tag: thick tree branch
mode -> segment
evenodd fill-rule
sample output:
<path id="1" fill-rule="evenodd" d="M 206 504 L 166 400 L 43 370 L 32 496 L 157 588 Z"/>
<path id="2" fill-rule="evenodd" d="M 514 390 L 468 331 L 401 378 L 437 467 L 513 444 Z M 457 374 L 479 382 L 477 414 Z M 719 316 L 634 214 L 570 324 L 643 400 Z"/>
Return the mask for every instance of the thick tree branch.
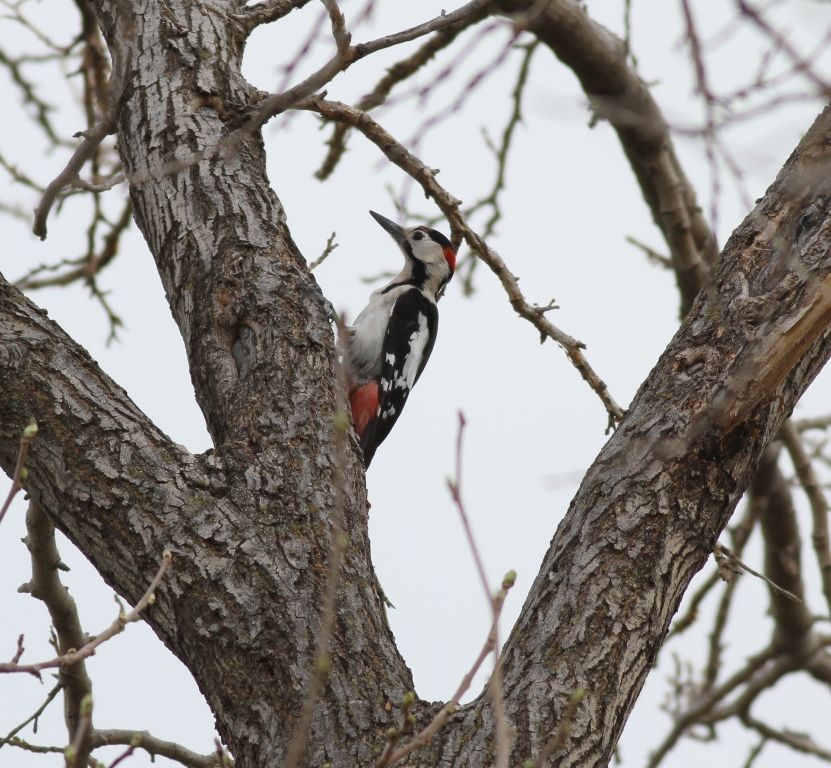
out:
<path id="1" fill-rule="evenodd" d="M 145 731 L 134 731 L 123 729 L 96 729 L 91 735 L 91 743 L 93 750 L 101 747 L 117 745 L 133 746 L 143 750 L 153 757 L 159 755 L 189 768 L 230 768 L 234 765 L 231 760 L 224 761 L 217 752 L 204 755 L 192 751 L 179 744 L 160 739 Z"/>
<path id="2" fill-rule="evenodd" d="M 696 196 L 677 159 L 666 122 L 646 85 L 627 62 L 627 45 L 589 17 L 585 9 L 575 0 L 552 0 L 543 4 L 535 4 L 537 0 L 500 0 L 499 9 L 510 15 L 528 13 L 527 28 L 552 50 L 576 75 L 597 115 L 608 120 L 616 132 L 656 223 L 668 245 L 681 297 L 681 317 L 685 315 L 706 278 L 711 263 L 717 252 L 715 239 L 696 200 Z"/>
<path id="3" fill-rule="evenodd" d="M 313 656 L 334 507 L 334 348 L 323 301 L 290 237 L 281 206 L 267 185 L 259 137 L 245 137 L 234 156 L 207 158 L 153 181 L 142 173 L 218 145 L 232 130 L 223 117 L 255 103 L 256 96 L 240 77 L 238 40 L 215 14 L 208 20 L 185 0 L 171 0 L 172 15 L 141 14 L 137 3 L 96 4 L 111 50 L 131 77 L 120 113 L 118 140 L 140 227 L 148 240 L 189 353 L 195 387 L 216 443 L 216 451 L 197 459 L 168 441 L 78 349 L 14 290 L 0 284 L 0 464 L 11 471 L 20 428 L 29 414 L 37 416 L 44 436 L 32 450 L 30 488 L 33 497 L 79 545 L 109 581 L 134 600 L 142 593 L 160 548 L 177 550 L 177 567 L 165 582 L 149 618 L 157 632 L 191 668 L 240 767 L 279 764 L 295 725 Z M 513 760 L 537 759 L 567 716 L 574 691 L 587 691 L 572 723 L 572 748 L 560 758 L 563 766 L 606 763 L 688 581 L 705 561 L 767 444 L 809 382 L 831 354 L 831 261 L 831 184 L 827 171 L 831 117 L 823 113 L 756 209 L 730 240 L 705 291 L 637 395 L 627 417 L 588 473 L 548 552 L 503 656 L 506 721 L 517 728 Z M 349 545 L 345 551 L 332 641 L 329 683 L 309 733 L 310 764 L 367 765 L 382 751 L 386 729 L 397 720 L 389 711 L 411 687 L 411 679 L 390 638 L 370 566 L 362 472 L 354 449 L 347 456 L 343 494 Z M 486 698 L 460 709 L 428 744 L 408 756 L 411 766 L 484 765 L 492 759 L 494 720 Z M 775 660 L 758 680 L 774 680 L 803 661 L 795 657 Z M 186 79 L 172 78 L 170 49 L 193 64 Z M 417 721 L 435 710 L 417 701 L 411 711 Z M 136 40 L 136 50 L 119 47 L 125 36 Z M 460 229 L 480 251 L 487 247 Z M 185 133 L 177 118 L 189 115 Z"/>
<path id="4" fill-rule="evenodd" d="M 27 534 L 25 542 L 30 553 L 32 564 L 32 580 L 24 586 L 26 591 L 46 605 L 55 631 L 57 652 L 61 657 L 73 650 L 82 648 L 88 640 L 81 626 L 75 602 L 57 574 L 61 563 L 55 540 L 53 523 L 34 501 L 30 501 L 26 519 Z M 60 668 L 59 681 L 64 690 L 64 714 L 70 739 L 79 729 L 82 700 L 91 693 L 91 684 L 84 661 L 80 660 L 73 665 Z M 78 763 L 84 766 L 90 750 L 89 729 L 88 728 L 78 751 Z"/>

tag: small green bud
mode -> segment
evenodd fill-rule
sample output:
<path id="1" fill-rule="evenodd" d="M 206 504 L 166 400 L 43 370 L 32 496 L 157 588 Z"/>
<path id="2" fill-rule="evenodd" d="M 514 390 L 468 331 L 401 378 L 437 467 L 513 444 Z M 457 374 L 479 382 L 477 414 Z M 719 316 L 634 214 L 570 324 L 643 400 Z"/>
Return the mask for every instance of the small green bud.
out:
<path id="1" fill-rule="evenodd" d="M 571 696 L 571 700 L 576 704 L 581 702 L 585 697 L 587 692 L 585 688 L 580 687 L 580 688 L 575 689 Z"/>
<path id="2" fill-rule="evenodd" d="M 415 701 L 415 693 L 411 691 L 405 694 L 402 699 L 401 706 L 405 708 L 412 706 Z"/>
<path id="3" fill-rule="evenodd" d="M 517 572 L 514 570 L 509 570 L 503 578 L 502 588 L 507 590 L 514 586 L 517 576 Z"/>
<path id="4" fill-rule="evenodd" d="M 23 437 L 29 439 L 33 438 L 37 435 L 38 431 L 38 427 L 37 423 L 33 418 L 29 423 L 23 430 Z"/>
<path id="5" fill-rule="evenodd" d="M 534 768 L 535 764 L 535 761 L 531 759 L 527 759 L 529 760 L 524 761 L 522 765 L 522 768 Z"/>
<path id="6" fill-rule="evenodd" d="M 332 768 L 332 763 L 328 762 L 324 762 L 321 766 L 321 768 Z"/>
<path id="7" fill-rule="evenodd" d="M 413 714 L 409 714 L 407 718 L 407 721 L 410 725 L 415 726 L 417 719 L 415 715 Z"/>
<path id="8" fill-rule="evenodd" d="M 28 477 L 28 470 L 25 466 L 20 468 L 19 473 L 19 478 L 21 482 L 24 482 Z"/>
<path id="9" fill-rule="evenodd" d="M 90 717 L 92 712 L 93 706 L 93 702 L 91 694 L 87 693 L 82 699 L 80 705 L 80 712 L 82 716 L 86 717 Z"/>
<path id="10" fill-rule="evenodd" d="M 396 728 L 394 727 L 390 727 L 387 732 L 388 739 L 392 739 L 396 737 L 398 732 Z"/>
<path id="11" fill-rule="evenodd" d="M 142 738 L 140 733 L 134 733 L 131 738 L 130 742 L 130 746 L 134 748 L 140 747 L 142 742 Z"/>

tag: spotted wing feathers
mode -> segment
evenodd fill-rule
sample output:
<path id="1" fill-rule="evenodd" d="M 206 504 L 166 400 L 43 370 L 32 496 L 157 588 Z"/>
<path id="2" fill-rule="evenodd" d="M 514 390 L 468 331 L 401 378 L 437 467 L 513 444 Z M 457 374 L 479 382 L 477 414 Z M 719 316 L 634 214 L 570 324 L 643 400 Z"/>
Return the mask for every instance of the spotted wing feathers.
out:
<path id="1" fill-rule="evenodd" d="M 419 290 L 413 289 L 403 294 L 394 305 L 384 339 L 382 355 L 382 368 L 378 384 L 378 403 L 375 417 L 360 436 L 365 463 L 368 467 L 377 448 L 389 433 L 402 411 L 410 392 L 421 375 L 434 346 L 438 322 L 438 314 L 435 304 L 427 299 Z"/>

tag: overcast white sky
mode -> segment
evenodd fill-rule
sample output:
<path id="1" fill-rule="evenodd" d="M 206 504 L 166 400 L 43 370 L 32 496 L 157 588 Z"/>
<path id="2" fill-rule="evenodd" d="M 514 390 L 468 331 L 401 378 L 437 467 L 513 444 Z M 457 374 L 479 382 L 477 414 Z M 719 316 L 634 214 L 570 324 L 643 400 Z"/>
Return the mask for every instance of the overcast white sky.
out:
<path id="1" fill-rule="evenodd" d="M 373 554 L 380 581 L 394 605 L 390 620 L 421 696 L 441 700 L 450 695 L 486 637 L 489 614 L 444 481 L 452 467 L 458 409 L 468 420 L 464 494 L 489 577 L 495 586 L 509 568 L 520 574 L 505 610 L 501 634 L 507 636 L 548 544 L 587 466 L 605 441 L 606 412 L 560 351 L 514 315 L 496 280 L 481 266 L 472 300 L 452 284 L 440 306 L 440 334 L 432 359 L 397 427 L 379 451 L 368 474 Z M 664 249 L 616 139 L 607 124 L 588 129 L 589 115 L 573 76 L 542 48 L 535 57 L 521 125 L 511 155 L 502 221 L 491 243 L 506 259 L 529 299 L 544 304 L 555 296 L 561 308 L 551 320 L 588 344 L 587 357 L 625 407 L 677 327 L 677 295 L 672 276 L 651 265 L 624 240 L 628 234 Z M 269 176 L 286 209 L 292 234 L 309 261 L 318 256 L 332 230 L 340 246 L 315 274 L 334 307 L 357 315 L 372 288 L 359 278 L 400 267 L 395 245 L 368 215 L 368 208 L 396 218 L 386 185 L 401 186 L 401 173 L 380 165 L 377 151 L 354 135 L 336 176 L 323 185 L 311 177 L 325 151 L 315 118 L 298 114 L 289 124 L 268 126 Z M 80 285 L 33 295 L 170 436 L 196 453 L 210 446 L 201 415 L 194 401 L 183 350 L 147 248 L 133 226 L 120 254 L 99 281 L 126 324 L 120 342 L 106 347 L 107 327 L 102 312 Z M 133 625 L 87 663 L 94 686 L 96 726 L 145 729 L 205 753 L 213 748 L 213 718 L 188 673 L 144 625 Z M 501 135 L 520 55 L 515 51 L 462 108 L 427 136 L 419 153 L 453 194 L 471 203 L 491 187 L 495 168 L 479 132 Z M 701 120 L 689 62 L 682 47 L 679 2 L 633 2 L 633 41 L 640 69 L 672 124 L 685 127 Z M 47 614 L 40 604 L 15 591 L 28 575 L 23 502 L 16 503 L 0 528 L 0 657 L 12 656 L 18 634 L 25 633 L 29 661 L 49 655 Z M 728 139 L 752 200 L 760 196 L 820 108 L 808 101 L 729 132 Z M 4 218 L 0 271 L 15 278 L 39 262 L 80 255 L 83 245 L 83 201 L 73 199 L 50 222 L 48 241 L 39 243 L 24 225 Z M 246 73 L 257 86 L 272 91 L 282 78 L 278 68 L 321 11 L 313 2 L 307 9 L 256 33 L 246 52 Z M 666 652 L 639 700 L 620 745 L 625 766 L 639 766 L 670 725 L 658 708 L 672 664 Z M 405 106 L 379 114 L 381 122 L 400 138 L 409 138 L 423 117 L 448 108 L 468 78 L 504 46 L 508 34 L 501 31 L 477 49 L 417 112 Z M 111 590 L 62 536 L 60 550 L 72 570 L 64 579 L 79 603 L 85 629 L 96 633 L 115 617 Z M 828 693 L 796 679 L 776 687 L 773 723 L 825 736 L 828 731 Z M 0 122 L 0 149 L 44 184 L 63 166 L 67 152 L 46 154 L 17 106 Z M 745 31 L 707 49 L 714 87 L 725 91 L 754 77 L 759 38 Z M 769 633 L 764 586 L 749 580 L 740 587 L 745 611 L 728 632 L 727 661 L 742 659 L 760 648 Z M 754 739 L 729 726 L 716 747 L 688 741 L 664 764 L 684 768 L 708 759 L 724 765 L 740 765 Z M 829 30 L 831 10 L 825 2 L 784 2 L 775 18 L 807 50 Z M 36 708 L 50 686 L 26 677 L 0 678 L 0 736 Z M 362 61 L 329 87 L 330 96 L 351 101 L 366 92 L 401 51 Z M 380 3 L 371 36 L 423 21 L 454 3 Z M 74 5 L 67 0 L 32 1 L 28 11 L 60 38 L 75 28 Z M 680 138 L 677 148 L 705 206 L 710 204 L 711 175 L 700 143 Z M 57 122 L 68 136 L 83 127 L 78 112 L 69 106 L 65 78 L 54 72 L 41 90 L 62 110 Z M 739 196 L 725 176 L 717 221 L 721 243 L 746 212 Z M 694 3 L 706 40 L 728 22 L 732 3 Z M 592 16 L 619 33 L 622 29 L 622 0 L 588 2 Z M 36 742 L 62 744 L 66 741 L 59 703 L 43 718 Z M 827 412 L 831 383 L 822 375 L 797 411 L 804 415 Z M 770 746 L 755 766 L 812 766 L 818 761 Z M 0 751 L 0 766 L 60 765 L 61 756 L 34 757 L 6 747 Z M 0 18 L 0 48 L 17 51 L 32 42 L 18 27 Z M 33 194 L 1 177 L 0 198 L 34 208 Z M 696 666 L 703 658 L 701 631 L 673 648 Z M 1 103 L 16 106 L 19 98 L 5 71 L 0 71 Z M 423 197 L 412 195 L 415 209 L 434 215 Z M 750 547 L 746 559 L 759 567 L 759 547 Z M 114 210 L 126 194 L 124 188 L 111 192 Z M 359 2 L 343 2 L 347 17 Z M 148 765 L 143 755 L 129 764 Z"/>

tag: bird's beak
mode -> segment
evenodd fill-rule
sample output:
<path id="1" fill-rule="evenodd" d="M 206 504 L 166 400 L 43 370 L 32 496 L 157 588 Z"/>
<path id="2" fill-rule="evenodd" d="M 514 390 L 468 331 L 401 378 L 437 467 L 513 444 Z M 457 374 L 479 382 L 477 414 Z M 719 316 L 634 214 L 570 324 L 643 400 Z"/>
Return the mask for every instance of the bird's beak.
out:
<path id="1" fill-rule="evenodd" d="M 385 229 L 401 248 L 403 248 L 406 241 L 406 237 L 403 228 L 398 225 L 389 219 L 371 210 L 369 212 L 374 219 L 379 223 L 381 227 Z"/>

